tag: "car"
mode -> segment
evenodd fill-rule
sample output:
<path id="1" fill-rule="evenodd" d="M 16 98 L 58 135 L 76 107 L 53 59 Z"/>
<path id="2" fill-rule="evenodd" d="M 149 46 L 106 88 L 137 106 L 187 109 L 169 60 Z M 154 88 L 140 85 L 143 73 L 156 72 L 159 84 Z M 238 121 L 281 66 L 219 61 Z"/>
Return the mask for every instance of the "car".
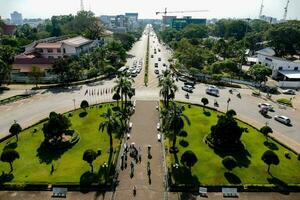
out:
<path id="1" fill-rule="evenodd" d="M 159 67 L 158 66 L 158 63 L 155 63 L 155 68 Z"/>
<path id="2" fill-rule="evenodd" d="M 166 67 L 166 63 L 163 63 L 163 66 Z"/>
<path id="3" fill-rule="evenodd" d="M 159 74 L 159 70 L 157 69 L 155 69 L 154 72 L 155 74 Z"/>
<path id="4" fill-rule="evenodd" d="M 219 89 L 217 87 L 213 86 L 209 86 L 206 90 L 206 93 L 210 95 L 217 96 L 218 98 L 219 94 Z"/>
<path id="5" fill-rule="evenodd" d="M 158 61 L 161 61 L 161 58 L 159 56 Z"/>
<path id="6" fill-rule="evenodd" d="M 187 79 L 183 76 L 179 76 L 178 79 L 183 82 L 187 82 Z"/>
<path id="7" fill-rule="evenodd" d="M 157 123 L 157 130 L 160 130 L 160 123 Z"/>
<path id="8" fill-rule="evenodd" d="M 193 87 L 189 85 L 184 85 L 183 87 L 182 85 L 182 90 L 183 90 L 187 92 L 192 93 L 193 91 Z"/>
<path id="9" fill-rule="evenodd" d="M 158 142 L 161 142 L 161 134 L 159 132 L 157 135 Z"/>
<path id="10" fill-rule="evenodd" d="M 291 123 L 291 121 L 288 117 L 284 116 L 280 115 L 282 116 L 276 115 L 274 118 L 275 120 L 282 123 L 286 125 L 290 125 Z"/>
<path id="11" fill-rule="evenodd" d="M 152 58 L 155 56 L 152 54 L 151 57 Z"/>
<path id="12" fill-rule="evenodd" d="M 158 49 L 158 53 L 159 52 L 162 50 Z"/>
<path id="13" fill-rule="evenodd" d="M 194 81 L 186 80 L 188 81 L 184 82 L 184 85 L 188 85 L 192 87 L 193 88 L 195 88 L 195 82 Z"/>
<path id="14" fill-rule="evenodd" d="M 264 107 L 268 109 L 269 111 L 273 111 L 274 107 L 273 109 L 273 106 L 268 103 L 259 103 L 258 106 L 259 108 L 263 108 Z"/>
<path id="15" fill-rule="evenodd" d="M 284 94 L 295 95 L 295 90 L 291 89 L 285 89 L 287 90 L 283 90 L 282 93 Z"/>

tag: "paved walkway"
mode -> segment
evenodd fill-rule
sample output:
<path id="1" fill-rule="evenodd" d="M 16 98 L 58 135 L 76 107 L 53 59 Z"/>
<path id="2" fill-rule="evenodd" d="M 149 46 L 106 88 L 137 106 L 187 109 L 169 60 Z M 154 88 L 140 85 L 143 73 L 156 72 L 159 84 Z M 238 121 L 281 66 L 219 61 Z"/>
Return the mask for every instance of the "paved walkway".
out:
<path id="1" fill-rule="evenodd" d="M 162 200 L 164 195 L 163 175 L 162 166 L 163 162 L 162 157 L 162 153 L 161 144 L 157 140 L 157 133 L 156 126 L 159 119 L 159 114 L 156 109 L 157 101 L 136 101 L 136 113 L 132 116 L 131 121 L 133 125 L 131 132 L 131 136 L 128 141 L 128 145 L 134 142 L 137 149 L 141 148 L 141 163 L 136 164 L 134 168 L 134 176 L 130 179 L 130 165 L 132 158 L 128 155 L 127 168 L 120 172 L 119 177 L 120 183 L 116 189 L 115 198 L 113 198 L 117 200 L 132 199 L 145 199 L 149 200 L 153 199 L 158 200 Z M 147 172 L 147 161 L 150 160 L 151 174 L 151 183 L 149 183 Z M 148 159 L 147 148 L 148 145 L 151 145 L 151 152 L 152 158 Z M 137 189 L 136 195 L 134 198 L 133 191 L 133 186 L 135 185 Z"/>

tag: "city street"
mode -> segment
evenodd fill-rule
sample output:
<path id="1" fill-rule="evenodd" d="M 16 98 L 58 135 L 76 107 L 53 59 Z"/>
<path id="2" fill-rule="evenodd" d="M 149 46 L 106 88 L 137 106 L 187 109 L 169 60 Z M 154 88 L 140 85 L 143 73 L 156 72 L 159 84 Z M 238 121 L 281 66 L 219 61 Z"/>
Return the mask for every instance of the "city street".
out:
<path id="1" fill-rule="evenodd" d="M 213 103 L 216 99 L 219 105 L 218 109 L 222 111 L 226 111 L 228 98 L 230 98 L 229 109 L 234 109 L 237 113 L 239 118 L 259 128 L 267 123 L 272 128 L 275 133 L 273 135 L 300 152 L 300 135 L 298 130 L 300 129 L 300 114 L 298 109 L 290 108 L 283 109 L 279 108 L 278 104 L 261 98 L 251 96 L 252 91 L 248 88 L 235 90 L 231 95 L 228 88 L 220 88 L 220 97 L 213 97 L 205 94 L 206 85 L 201 83 L 196 85 L 193 93 L 189 95 L 189 99 L 184 98 L 186 93 L 180 88 L 184 85 L 180 80 L 177 83 L 179 89 L 176 95 L 176 100 L 187 101 L 194 103 L 201 103 L 201 97 L 207 97 L 209 101 L 208 106 L 213 107 Z M 79 107 L 82 100 L 86 99 L 91 104 L 110 101 L 112 96 L 111 90 L 114 85 L 114 79 L 77 86 L 73 86 L 66 89 L 56 89 L 42 90 L 37 94 L 30 98 L 22 100 L 9 104 L 0 106 L 0 137 L 4 137 L 8 134 L 8 130 L 15 119 L 24 128 L 31 125 L 48 116 L 51 111 L 64 112 Z M 136 94 L 133 99 L 140 100 L 158 100 L 159 96 L 158 79 L 153 70 L 158 69 L 160 74 L 169 66 L 168 60 L 172 53 L 164 46 L 160 44 L 154 32 L 150 32 L 150 36 L 149 81 L 147 88 L 144 83 L 144 70 L 147 42 L 147 35 L 143 34 L 142 38 L 134 44 L 133 48 L 127 53 L 132 56 L 127 60 L 126 66 L 132 67 L 134 60 L 143 61 L 143 67 L 140 73 L 134 78 L 135 82 Z M 274 106 L 276 112 L 269 112 L 270 118 L 265 118 L 259 113 L 258 104 L 263 102 L 267 102 Z M 278 122 L 272 118 L 276 115 L 283 115 L 288 116 L 291 120 L 293 126 L 287 126 Z M 88 91 L 95 91 L 95 95 L 84 95 Z M 236 96 L 237 93 L 241 93 L 241 99 Z M 158 63 L 158 68 L 154 67 L 155 63 Z M 295 99 L 300 98 L 298 92 Z M 154 54 L 154 47 L 156 50 L 156 54 Z M 164 62 L 167 67 L 162 66 Z M 162 61 L 157 61 L 159 57 Z"/>

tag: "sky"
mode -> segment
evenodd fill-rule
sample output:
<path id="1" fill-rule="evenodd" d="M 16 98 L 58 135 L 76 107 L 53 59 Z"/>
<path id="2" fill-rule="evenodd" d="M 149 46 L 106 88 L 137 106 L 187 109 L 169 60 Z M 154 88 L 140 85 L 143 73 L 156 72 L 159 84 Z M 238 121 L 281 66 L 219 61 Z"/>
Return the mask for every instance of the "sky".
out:
<path id="1" fill-rule="evenodd" d="M 105 15 L 123 14 L 126 12 L 139 12 L 139 18 L 161 18 L 161 16 L 155 14 L 156 11 L 163 11 L 166 6 L 169 11 L 176 11 L 205 10 L 209 10 L 208 12 L 192 13 L 186 13 L 185 16 L 189 16 L 205 18 L 258 18 L 260 7 L 262 0 L 83 0 L 84 4 L 85 10 L 90 10 L 94 12 L 96 16 Z M 17 11 L 23 14 L 23 18 L 48 18 L 54 15 L 75 14 L 80 8 L 80 0 L 0 0 L 0 16 L 3 18 L 10 18 L 10 13 Z M 282 19 L 287 0 L 264 0 L 264 5 L 263 14 L 269 16 L 275 17 L 279 19 Z M 287 19 L 300 19 L 300 0 L 290 0 L 289 8 L 288 12 Z M 177 16 L 184 16 L 181 14 L 177 14 Z"/>

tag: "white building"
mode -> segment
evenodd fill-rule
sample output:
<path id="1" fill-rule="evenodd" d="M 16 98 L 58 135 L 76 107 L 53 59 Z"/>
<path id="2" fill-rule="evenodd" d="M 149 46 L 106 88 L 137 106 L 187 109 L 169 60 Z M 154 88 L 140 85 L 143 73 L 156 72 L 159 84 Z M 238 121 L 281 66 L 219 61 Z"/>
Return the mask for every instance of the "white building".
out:
<path id="1" fill-rule="evenodd" d="M 18 11 L 15 11 L 9 15 L 11 15 L 11 23 L 15 25 L 22 25 L 23 23 L 23 21 L 22 14 L 17 12 Z"/>

